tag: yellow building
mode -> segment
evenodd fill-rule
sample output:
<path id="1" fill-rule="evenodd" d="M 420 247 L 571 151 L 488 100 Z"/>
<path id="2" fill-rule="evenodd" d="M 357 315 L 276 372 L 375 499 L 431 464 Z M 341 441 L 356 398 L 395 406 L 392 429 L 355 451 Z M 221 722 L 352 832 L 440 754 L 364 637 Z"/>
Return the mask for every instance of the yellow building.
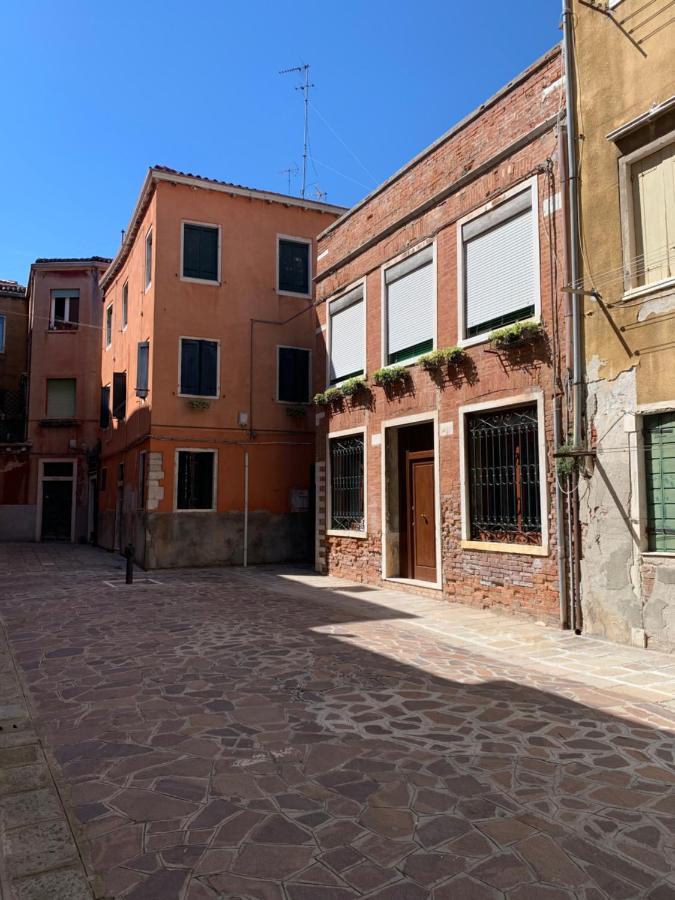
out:
<path id="1" fill-rule="evenodd" d="M 575 49 L 580 212 L 578 288 L 586 292 L 581 302 L 586 392 L 583 440 L 591 451 L 579 480 L 579 505 L 582 538 L 581 593 L 585 631 L 620 641 L 662 649 L 675 649 L 675 18 L 671 0 L 573 0 L 571 17 Z"/>

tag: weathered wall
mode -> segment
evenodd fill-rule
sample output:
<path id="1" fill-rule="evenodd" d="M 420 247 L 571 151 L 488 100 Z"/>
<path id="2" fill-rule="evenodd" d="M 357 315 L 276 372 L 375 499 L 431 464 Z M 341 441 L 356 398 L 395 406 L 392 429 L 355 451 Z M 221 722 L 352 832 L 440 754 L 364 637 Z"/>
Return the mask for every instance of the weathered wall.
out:
<path id="1" fill-rule="evenodd" d="M 148 513 L 145 518 L 146 540 L 144 565 L 147 569 L 223 565 L 243 565 L 244 513 L 209 513 L 184 511 L 171 513 Z M 248 564 L 269 564 L 281 562 L 306 561 L 309 555 L 312 530 L 308 514 L 274 514 L 255 512 L 249 514 L 248 529 Z"/>
<path id="2" fill-rule="evenodd" d="M 621 159 L 675 129 L 673 113 L 652 120 L 624 138 L 612 141 L 606 136 L 675 94 L 674 29 L 662 3 L 650 10 L 650 17 L 634 15 L 642 5 L 640 0 L 625 0 L 608 15 L 574 0 L 579 90 L 578 122 L 582 134 L 580 179 L 584 286 L 598 289 L 608 307 L 607 316 L 592 299 L 585 302 L 584 329 L 588 392 L 587 425 L 590 444 L 597 452 L 597 460 L 581 478 L 580 512 L 583 531 L 582 598 L 585 630 L 614 640 L 669 649 L 675 648 L 673 621 L 675 558 L 647 553 L 641 415 L 652 405 L 675 408 L 675 281 L 634 291 L 626 275 L 633 265 L 621 223 L 629 214 L 627 194 L 621 191 Z M 631 23 L 628 29 L 620 25 L 625 18 Z M 638 25 L 646 17 L 648 26 Z"/>
<path id="3" fill-rule="evenodd" d="M 317 549 L 318 565 L 330 573 L 373 583 L 382 582 L 382 443 L 377 443 L 384 421 L 419 414 L 436 415 L 439 423 L 438 454 L 440 476 L 442 592 L 449 598 L 478 605 L 525 611 L 544 620 L 558 617 L 558 594 L 553 486 L 552 431 L 553 363 L 561 358 L 557 335 L 560 276 L 556 255 L 561 256 L 561 217 L 555 197 L 560 188 L 557 164 L 557 141 L 554 124 L 561 105 L 560 56 L 557 47 L 447 138 L 439 141 L 400 177 L 396 177 L 319 237 L 318 300 L 322 301 L 358 279 L 365 278 L 367 319 L 366 336 L 367 373 L 382 366 L 382 325 L 381 266 L 427 238 L 436 240 L 437 288 L 437 348 L 458 344 L 457 220 L 499 197 L 508 189 L 536 176 L 539 202 L 541 314 L 547 338 L 532 350 L 511 355 L 497 354 L 486 340 L 468 348 L 466 365 L 440 385 L 419 366 L 409 366 L 409 387 L 396 397 L 371 384 L 372 393 L 363 404 L 350 404 L 318 414 L 317 461 L 319 474 L 318 519 L 322 530 Z M 533 397 L 543 394 L 547 448 L 548 508 L 543 511 L 549 527 L 549 546 L 530 554 L 511 545 L 505 552 L 462 547 L 460 524 L 460 471 L 459 406 L 523 395 Z M 327 434 L 359 426 L 366 427 L 367 505 L 367 538 L 325 535 L 325 468 Z M 316 382 L 326 378 L 326 356 L 323 344 L 315 365 Z M 318 306 L 319 326 L 326 331 L 326 302 Z M 386 581 L 389 586 L 406 587 L 399 582 Z"/>

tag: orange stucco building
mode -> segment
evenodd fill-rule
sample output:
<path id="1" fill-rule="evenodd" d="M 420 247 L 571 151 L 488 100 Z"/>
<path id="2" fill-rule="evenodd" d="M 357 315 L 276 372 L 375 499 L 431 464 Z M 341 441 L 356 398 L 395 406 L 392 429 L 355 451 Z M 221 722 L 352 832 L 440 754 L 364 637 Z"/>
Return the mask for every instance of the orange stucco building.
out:
<path id="1" fill-rule="evenodd" d="M 313 277 L 316 264 L 315 238 L 343 209 L 328 204 L 242 187 L 154 166 L 149 170 L 119 252 L 102 278 L 101 442 L 98 543 L 119 551 L 132 544 L 136 560 L 148 568 L 173 566 L 311 559 L 313 535 L 312 505 L 314 430 L 310 407 L 312 360 L 315 332 Z"/>
<path id="2" fill-rule="evenodd" d="M 98 283 L 110 260 L 99 257 L 66 259 L 38 259 L 31 267 L 27 290 L 28 308 L 28 397 L 27 436 L 30 458 L 27 503 L 14 513 L 24 539 L 84 542 L 96 539 L 96 461 L 99 436 L 98 431 L 101 307 Z"/>

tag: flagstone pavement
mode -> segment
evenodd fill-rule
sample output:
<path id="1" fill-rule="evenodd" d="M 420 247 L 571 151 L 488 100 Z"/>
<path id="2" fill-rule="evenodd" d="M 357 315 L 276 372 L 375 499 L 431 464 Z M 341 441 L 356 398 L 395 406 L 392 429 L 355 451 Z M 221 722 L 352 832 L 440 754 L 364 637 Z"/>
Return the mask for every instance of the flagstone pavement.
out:
<path id="1" fill-rule="evenodd" d="M 675 658 L 580 638 L 511 617 L 284 569 L 174 570 L 125 587 L 121 559 L 92 548 L 0 545 L 0 840 L 0 894 L 8 900 L 82 900 L 86 898 L 320 900 L 365 897 L 381 900 L 482 900 L 675 898 Z"/>

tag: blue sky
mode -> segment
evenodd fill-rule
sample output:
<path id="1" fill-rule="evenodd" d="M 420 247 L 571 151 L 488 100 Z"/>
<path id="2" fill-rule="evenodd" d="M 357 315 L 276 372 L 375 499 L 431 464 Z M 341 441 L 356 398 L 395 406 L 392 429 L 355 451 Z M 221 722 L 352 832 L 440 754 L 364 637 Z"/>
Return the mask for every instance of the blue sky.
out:
<path id="1" fill-rule="evenodd" d="M 425 3 L 342 0 L 338 3 L 270 0 L 113 0 L 8 0 L 0 7 L 0 32 L 3 36 L 3 76 L 0 90 L 4 137 L 0 145 L 0 276 L 25 282 L 31 261 L 39 256 L 115 255 L 148 166 L 158 164 L 255 187 L 287 192 L 289 178 L 281 171 L 302 163 L 302 94 L 294 89 L 299 77 L 278 74 L 278 70 L 308 62 L 315 87 L 311 92 L 309 196 L 318 184 L 329 202 L 351 205 L 559 40 L 560 0 L 481 1 L 429 0 Z M 292 193 L 299 193 L 300 180 L 292 179 Z"/>

